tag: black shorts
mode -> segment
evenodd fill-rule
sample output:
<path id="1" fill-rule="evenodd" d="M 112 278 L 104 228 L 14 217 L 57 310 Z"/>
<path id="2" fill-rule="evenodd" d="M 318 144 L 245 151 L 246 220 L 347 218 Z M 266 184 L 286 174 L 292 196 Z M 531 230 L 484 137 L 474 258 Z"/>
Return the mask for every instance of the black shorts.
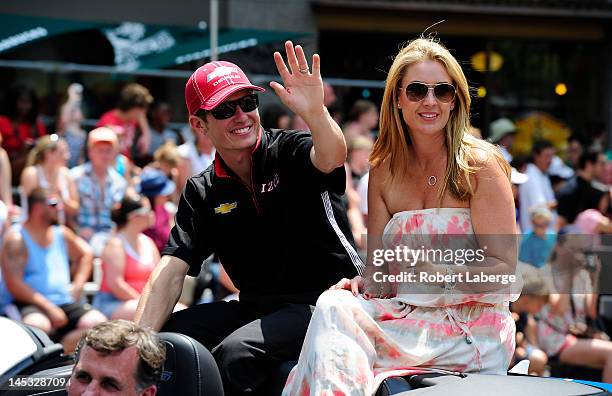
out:
<path id="1" fill-rule="evenodd" d="M 77 328 L 78 322 L 83 315 L 93 309 L 90 304 L 80 301 L 76 302 L 65 304 L 59 306 L 65 313 L 68 318 L 68 323 L 64 326 L 53 331 L 50 336 L 54 341 L 59 342 L 67 334 L 71 331 Z M 34 305 L 30 305 L 16 304 L 18 307 L 23 318 L 24 317 L 29 314 L 36 313 L 45 314 L 41 309 Z"/>

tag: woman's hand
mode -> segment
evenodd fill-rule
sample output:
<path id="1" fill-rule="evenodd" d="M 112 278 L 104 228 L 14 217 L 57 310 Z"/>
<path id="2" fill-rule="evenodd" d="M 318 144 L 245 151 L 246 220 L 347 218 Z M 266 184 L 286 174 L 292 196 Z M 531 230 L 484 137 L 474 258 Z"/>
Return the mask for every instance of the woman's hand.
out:
<path id="1" fill-rule="evenodd" d="M 373 277 L 369 276 L 367 277 L 357 276 L 351 279 L 344 278 L 330 288 L 330 290 L 348 290 L 352 292 L 355 297 L 359 294 L 363 294 L 365 299 L 376 298 L 388 298 L 392 296 L 392 290 L 391 285 L 387 282 L 376 282 Z"/>
<path id="2" fill-rule="evenodd" d="M 353 279 L 343 278 L 338 282 L 330 287 L 330 290 L 348 290 L 352 292 L 356 296 L 363 291 L 364 283 L 364 279 L 360 276 L 355 276 Z"/>

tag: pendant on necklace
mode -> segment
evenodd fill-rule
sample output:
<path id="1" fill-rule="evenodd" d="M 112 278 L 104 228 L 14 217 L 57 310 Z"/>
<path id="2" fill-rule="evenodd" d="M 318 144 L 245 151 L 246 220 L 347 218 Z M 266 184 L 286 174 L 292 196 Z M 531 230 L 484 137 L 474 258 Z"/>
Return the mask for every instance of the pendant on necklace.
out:
<path id="1" fill-rule="evenodd" d="M 428 185 L 430 186 L 434 186 L 436 184 L 437 180 L 437 178 L 435 176 L 431 175 L 430 177 L 429 175 L 428 181 Z"/>

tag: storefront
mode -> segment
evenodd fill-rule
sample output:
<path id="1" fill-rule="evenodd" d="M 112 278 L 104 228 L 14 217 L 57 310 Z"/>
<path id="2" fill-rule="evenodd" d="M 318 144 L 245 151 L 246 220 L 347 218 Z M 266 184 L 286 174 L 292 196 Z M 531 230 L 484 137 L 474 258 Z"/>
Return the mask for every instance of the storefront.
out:
<path id="1" fill-rule="evenodd" d="M 486 134 L 489 122 L 501 116 L 519 119 L 535 112 L 543 112 L 568 127 L 571 132 L 591 136 L 610 123 L 612 105 L 609 95 L 612 77 L 610 62 L 612 55 L 612 4 L 604 1 L 571 2 L 567 1 L 547 2 L 547 8 L 533 6 L 534 2 L 520 1 L 380 1 L 374 2 L 358 1 L 326 0 L 314 2 L 319 24 L 319 47 L 323 58 L 334 57 L 337 61 L 332 63 L 333 70 L 327 69 L 327 75 L 376 80 L 383 80 L 394 55 L 403 43 L 422 34 L 435 34 L 451 51 L 461 63 L 473 91 L 473 123 Z M 375 102 L 380 103 L 382 89 L 365 91 Z M 364 89 L 350 91 L 354 97 L 363 96 Z M 545 131 L 534 131 L 535 135 L 545 137 Z"/>

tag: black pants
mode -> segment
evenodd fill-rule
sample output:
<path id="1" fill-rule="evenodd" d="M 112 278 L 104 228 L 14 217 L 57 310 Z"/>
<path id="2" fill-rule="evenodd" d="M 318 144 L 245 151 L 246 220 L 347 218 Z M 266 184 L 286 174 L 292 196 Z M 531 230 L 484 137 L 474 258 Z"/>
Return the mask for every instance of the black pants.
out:
<path id="1" fill-rule="evenodd" d="M 223 380 L 226 395 L 256 394 L 258 389 L 270 376 L 282 362 L 289 360 L 297 360 L 314 307 L 304 304 L 263 304 L 232 301 L 201 304 L 172 314 L 162 331 L 176 332 L 188 335 L 200 342 L 211 351 L 217 362 Z"/>

